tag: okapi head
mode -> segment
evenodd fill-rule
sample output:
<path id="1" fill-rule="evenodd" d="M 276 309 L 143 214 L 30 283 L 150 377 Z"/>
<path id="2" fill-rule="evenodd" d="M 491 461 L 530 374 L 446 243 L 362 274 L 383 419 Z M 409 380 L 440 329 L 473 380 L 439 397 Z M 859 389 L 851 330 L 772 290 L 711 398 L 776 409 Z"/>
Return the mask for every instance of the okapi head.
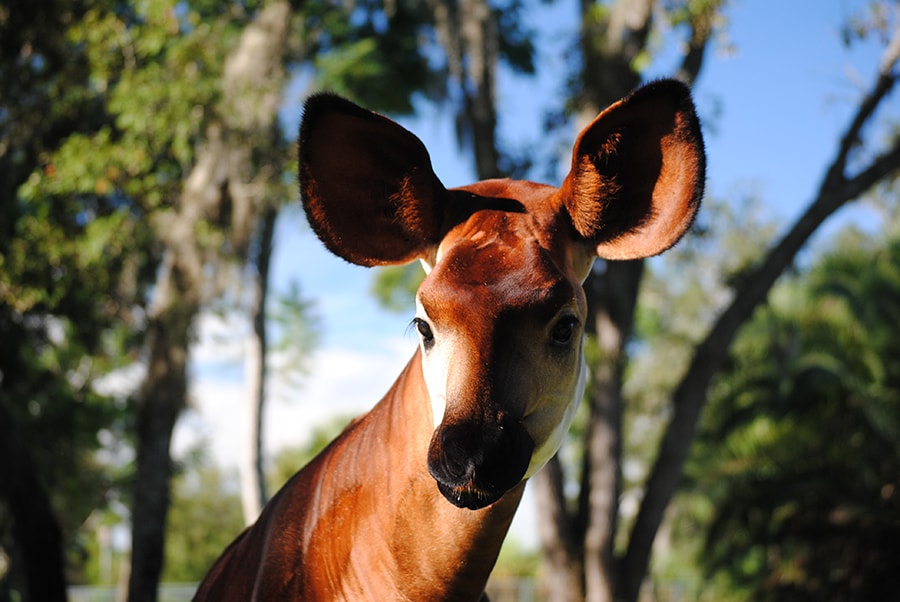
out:
<path id="1" fill-rule="evenodd" d="M 366 266 L 398 264 L 420 259 L 427 273 L 417 293 L 414 324 L 420 339 L 421 368 L 435 427 L 423 459 L 443 496 L 454 505 L 474 509 L 485 507 L 544 465 L 558 449 L 583 393 L 586 371 L 581 347 L 587 311 L 582 285 L 595 259 L 626 260 L 657 255 L 677 242 L 692 223 L 704 189 L 705 157 L 701 133 L 687 87 L 667 79 L 644 87 L 606 109 L 580 133 L 574 145 L 570 171 L 559 187 L 524 181 L 490 180 L 447 190 L 435 174 L 423 142 L 396 123 L 331 94 L 316 95 L 307 102 L 299 140 L 301 190 L 308 219 L 317 235 L 332 252 L 352 263 Z"/>

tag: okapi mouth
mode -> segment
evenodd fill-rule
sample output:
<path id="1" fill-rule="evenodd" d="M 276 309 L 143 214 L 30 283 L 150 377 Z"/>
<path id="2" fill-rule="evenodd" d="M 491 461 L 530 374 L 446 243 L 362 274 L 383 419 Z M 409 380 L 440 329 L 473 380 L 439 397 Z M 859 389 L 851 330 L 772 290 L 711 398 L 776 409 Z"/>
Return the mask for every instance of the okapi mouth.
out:
<path id="1" fill-rule="evenodd" d="M 534 442 L 521 424 L 511 421 L 504 421 L 499 424 L 491 425 L 457 424 L 440 426 L 433 435 L 428 454 L 428 468 L 442 495 L 451 503 L 458 507 L 478 510 L 495 502 L 522 480 L 529 465 L 534 448 Z"/>

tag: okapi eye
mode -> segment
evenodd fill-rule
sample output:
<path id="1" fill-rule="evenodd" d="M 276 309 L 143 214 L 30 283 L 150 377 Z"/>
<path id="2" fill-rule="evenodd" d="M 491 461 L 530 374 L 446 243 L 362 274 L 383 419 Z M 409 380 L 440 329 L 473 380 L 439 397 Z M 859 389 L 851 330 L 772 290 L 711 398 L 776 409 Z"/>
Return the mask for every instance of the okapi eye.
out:
<path id="1" fill-rule="evenodd" d="M 426 321 L 420 318 L 414 318 L 413 322 L 425 345 L 431 344 L 434 340 L 434 336 L 430 326 Z"/>
<path id="2" fill-rule="evenodd" d="M 556 324 L 551 332 L 551 341 L 558 345 L 566 345 L 571 342 L 578 326 L 579 322 L 574 316 L 567 316 L 560 319 Z"/>

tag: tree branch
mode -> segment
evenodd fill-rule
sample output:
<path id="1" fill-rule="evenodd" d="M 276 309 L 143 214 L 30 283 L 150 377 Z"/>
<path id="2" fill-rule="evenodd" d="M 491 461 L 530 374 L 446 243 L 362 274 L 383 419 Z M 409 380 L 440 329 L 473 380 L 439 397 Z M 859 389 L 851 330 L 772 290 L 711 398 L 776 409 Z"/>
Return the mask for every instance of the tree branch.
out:
<path id="1" fill-rule="evenodd" d="M 822 189 L 833 186 L 846 178 L 846 168 L 850 152 L 861 142 L 861 131 L 883 99 L 892 89 L 898 76 L 891 71 L 898 60 L 898 54 L 894 52 L 888 57 L 892 60 L 887 63 L 883 60 L 882 65 L 889 68 L 880 70 L 875 86 L 863 100 L 851 124 L 841 140 L 837 157 L 823 182 Z M 900 35 L 895 34 L 894 40 L 900 40 Z M 893 42 L 887 49 L 893 51 Z"/>
<path id="2" fill-rule="evenodd" d="M 678 79 L 690 84 L 694 82 L 702 67 L 707 47 L 712 36 L 716 19 L 721 7 L 721 2 L 710 2 L 705 4 L 698 14 L 692 14 L 690 18 L 690 36 L 687 49 L 676 75 Z"/>

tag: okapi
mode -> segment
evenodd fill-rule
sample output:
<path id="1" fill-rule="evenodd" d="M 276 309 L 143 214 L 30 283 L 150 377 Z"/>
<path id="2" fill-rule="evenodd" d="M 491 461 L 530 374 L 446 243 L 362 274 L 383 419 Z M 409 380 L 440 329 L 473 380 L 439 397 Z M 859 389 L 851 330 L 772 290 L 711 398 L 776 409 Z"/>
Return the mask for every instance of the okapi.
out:
<path id="1" fill-rule="evenodd" d="M 427 274 L 417 292 L 414 325 L 419 337 L 418 349 L 386 395 L 370 412 L 355 421 L 272 498 L 257 521 L 235 540 L 211 569 L 197 594 L 197 600 L 480 600 L 484 589 L 528 479 L 557 452 L 582 396 L 587 376 L 582 346 L 587 309 L 582 285 L 596 259 L 627 260 L 657 255 L 676 243 L 692 223 L 704 189 L 705 156 L 700 127 L 687 87 L 667 79 L 644 86 L 600 113 L 575 140 L 570 172 L 559 187 L 501 178 L 449 190 L 436 177 L 423 142 L 398 124 L 332 94 L 315 95 L 306 101 L 299 137 L 299 178 L 304 209 L 312 228 L 330 252 L 361 266 L 401 264 L 419 259 Z"/>

